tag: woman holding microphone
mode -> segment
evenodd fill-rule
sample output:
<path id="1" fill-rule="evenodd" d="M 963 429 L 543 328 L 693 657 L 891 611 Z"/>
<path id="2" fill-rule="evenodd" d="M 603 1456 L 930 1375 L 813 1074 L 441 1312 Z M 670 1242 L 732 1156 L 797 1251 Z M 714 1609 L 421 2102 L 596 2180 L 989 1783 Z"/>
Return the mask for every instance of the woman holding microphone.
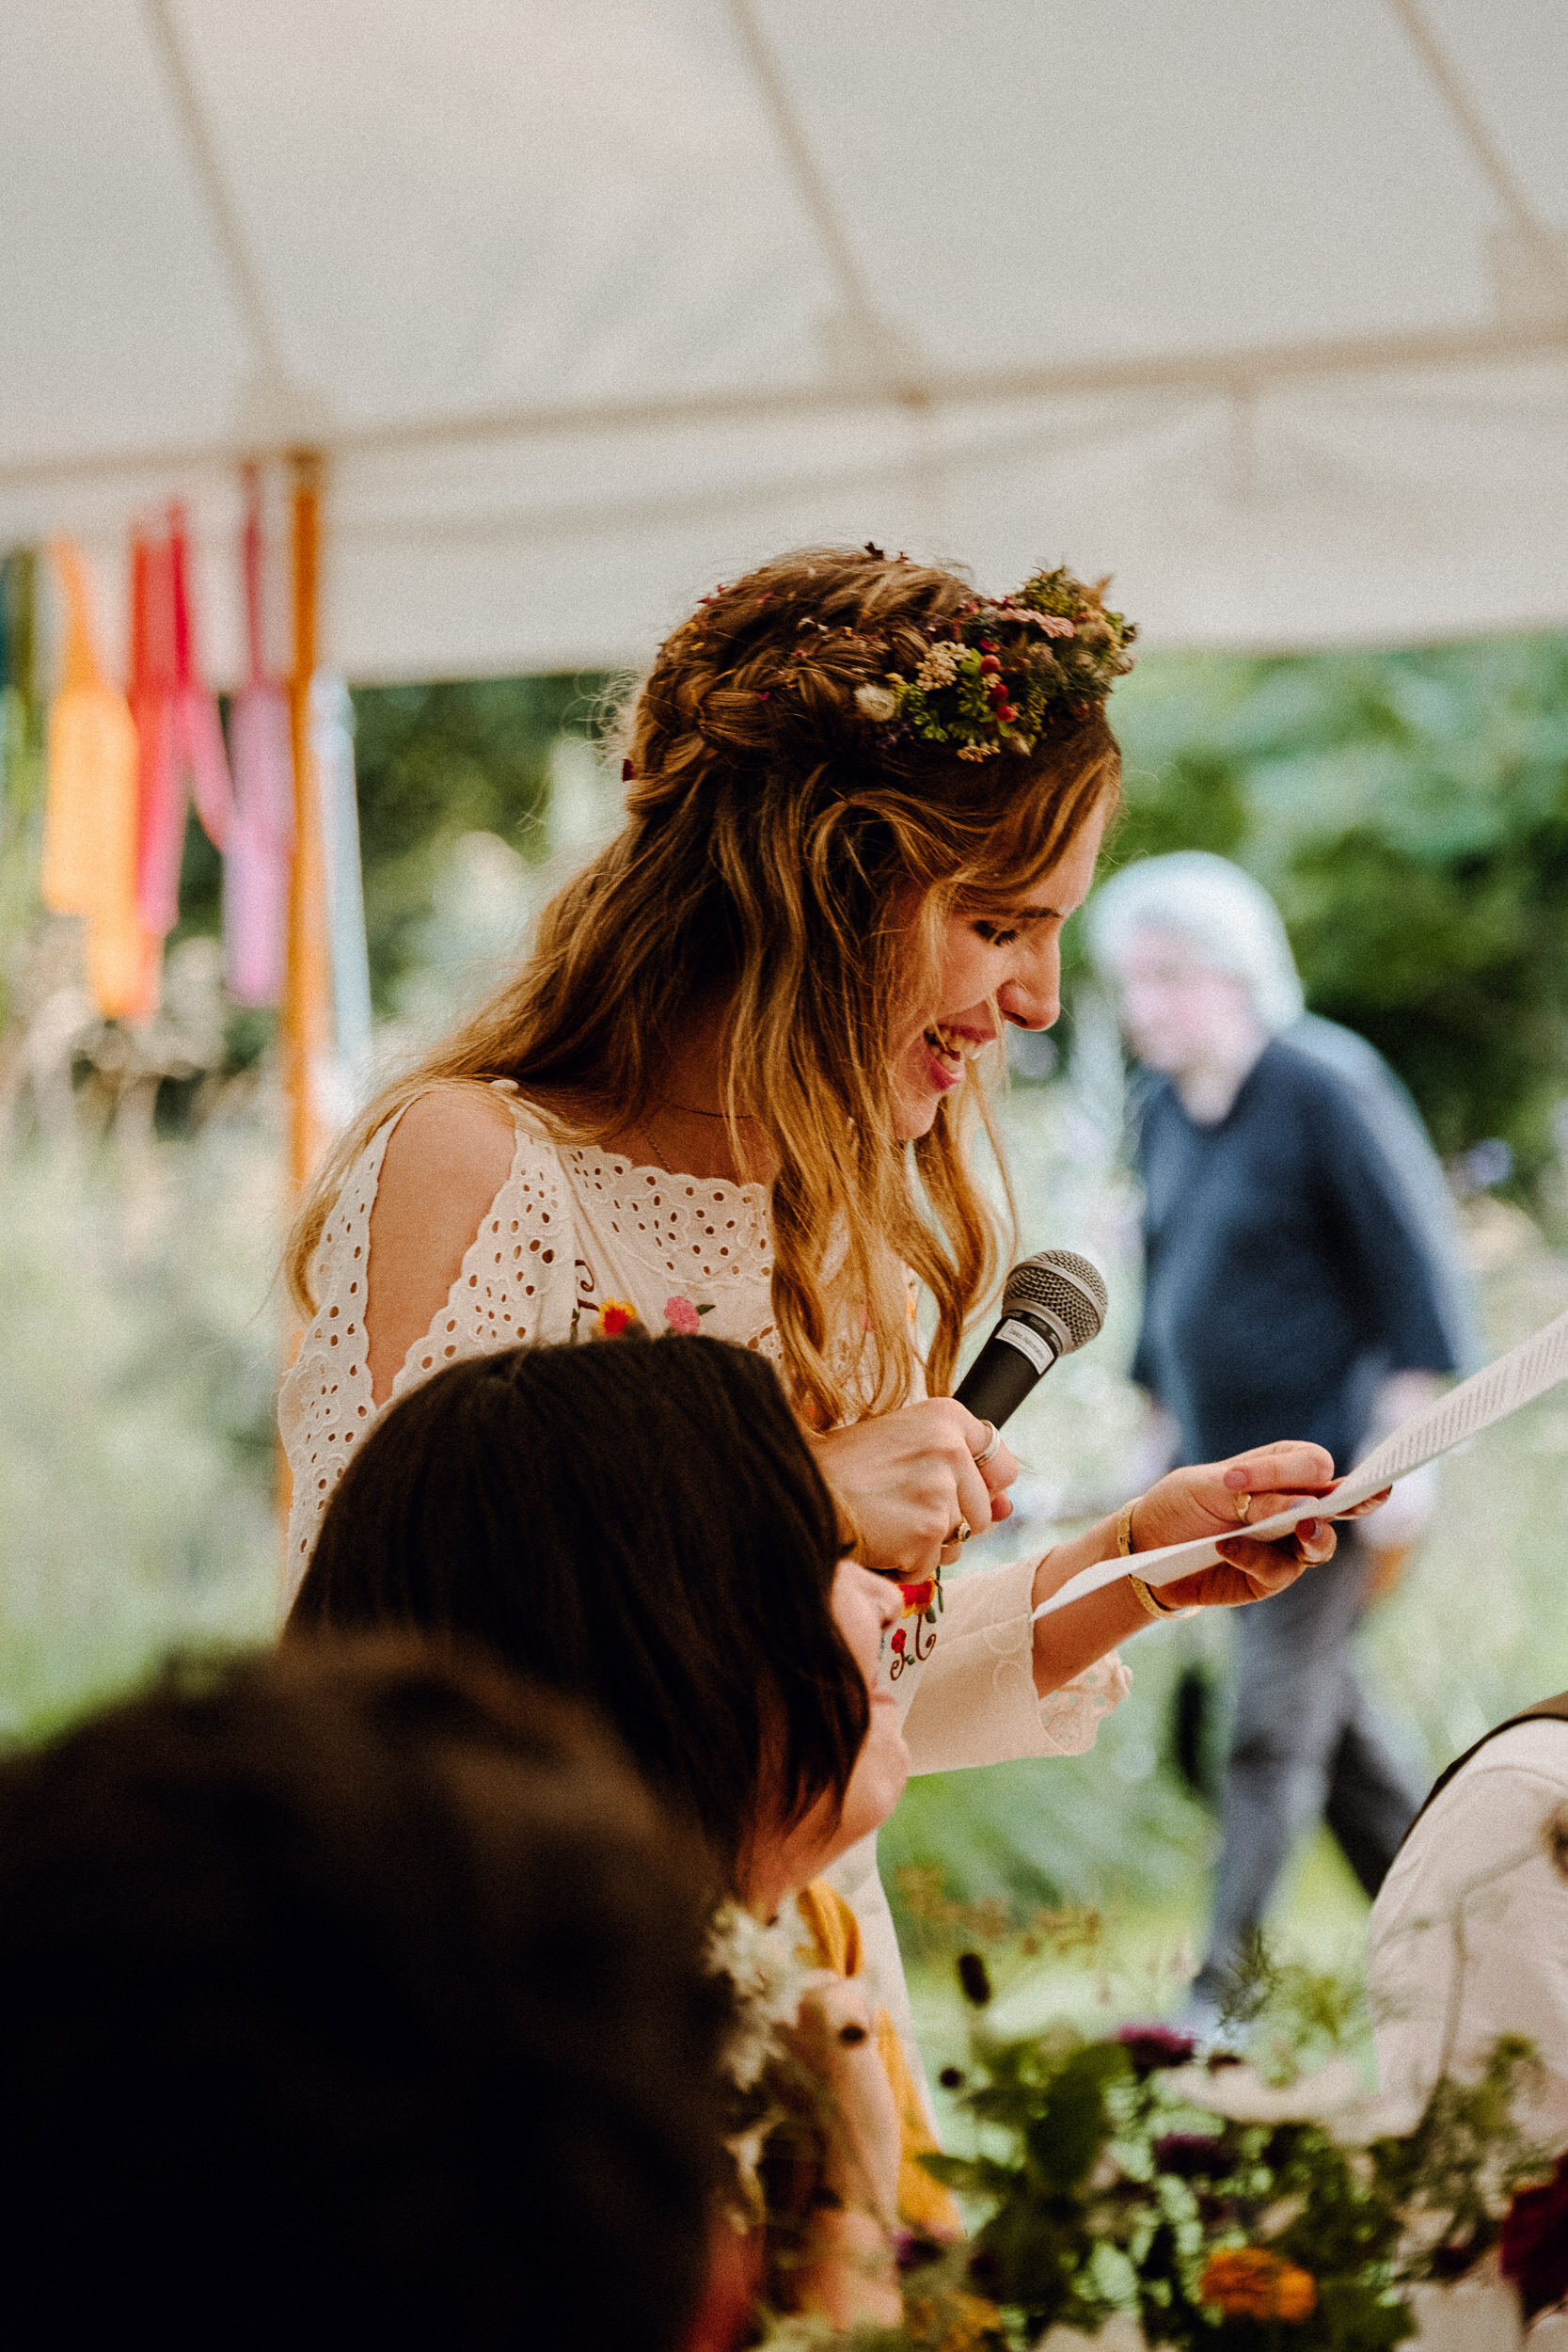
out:
<path id="1" fill-rule="evenodd" d="M 713 593 L 662 646 L 625 721 L 626 828 L 545 910 L 535 950 L 513 980 L 366 1112 L 329 1161 L 292 1236 L 289 1272 L 309 1325 L 279 1405 L 293 1483 L 289 1588 L 297 1584 L 341 1468 L 387 1402 L 462 1355 L 641 1326 L 724 1337 L 768 1353 L 872 1565 L 898 1574 L 912 1610 L 942 1602 L 934 1643 L 896 1683 L 916 1771 L 1083 1749 L 1128 1684 L 1114 1645 L 1176 1606 L 1243 1603 L 1279 1589 L 1335 1548 L 1332 1528 L 1310 1519 L 1277 1546 L 1231 1534 L 1222 1564 L 1154 1597 L 1132 1574 L 1033 1624 L 1030 1611 L 1089 1563 L 1227 1530 L 1328 1486 L 1333 1467 L 1320 1448 L 1288 1442 L 1178 1473 L 1048 1555 L 938 1584 L 964 1537 L 1006 1517 L 1016 1463 L 995 1431 L 947 1396 L 965 1324 L 984 1306 L 1001 1267 L 994 1221 L 968 1158 L 1005 1024 L 1043 1029 L 1057 1018 L 1061 927 L 1087 894 L 1120 771 L 1103 705 L 1134 632 L 1066 571 L 1036 575 L 1015 596 L 982 600 L 955 574 L 866 549 L 790 555 Z M 900 1972 L 871 1851 L 838 1866 L 887 2004 L 907 2029 Z M 923 1351 L 913 1307 L 918 1285 L 935 1306 L 934 1338 Z"/>

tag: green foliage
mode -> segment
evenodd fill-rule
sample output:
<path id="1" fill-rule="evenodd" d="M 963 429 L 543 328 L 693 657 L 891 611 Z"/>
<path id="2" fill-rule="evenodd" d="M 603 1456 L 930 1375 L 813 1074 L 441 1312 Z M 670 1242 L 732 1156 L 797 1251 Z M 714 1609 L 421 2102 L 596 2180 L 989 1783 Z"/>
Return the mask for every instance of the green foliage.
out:
<path id="1" fill-rule="evenodd" d="M 1267 2079 L 1279 2084 L 1292 2083 L 1303 2069 L 1347 2049 L 1366 2038 L 1365 1989 L 1359 1979 L 1281 1958 L 1265 1933 L 1255 1927 L 1243 1932 L 1237 1956 L 1224 1975 L 1220 1990 L 1219 2021 L 1222 2027 L 1250 2036 L 1249 2053 Z"/>
<path id="2" fill-rule="evenodd" d="M 493 833 L 531 861 L 544 855 L 551 748 L 563 733 L 589 733 L 606 698 L 608 680 L 596 673 L 364 689 L 355 691 L 356 764 L 369 950 L 374 1008 L 382 1015 L 394 1009 L 398 982 L 420 961 L 420 933 L 431 911 L 433 888 L 452 843 L 465 833 Z M 187 819 L 180 889 L 181 920 L 173 941 L 221 930 L 221 861 L 192 812 Z"/>
<path id="3" fill-rule="evenodd" d="M 1137 2319 L 1148 2344 L 1221 2352 L 1358 2352 L 1404 2341 L 1413 2331 L 1402 2291 L 1413 2280 L 1464 2277 L 1494 2244 L 1514 2189 L 1548 2168 L 1513 2125 L 1512 2103 L 1529 2053 L 1519 2042 L 1500 2042 L 1475 2085 L 1441 2081 L 1414 2134 L 1356 2144 L 1302 2108 L 1281 2117 L 1262 2078 L 1229 2060 L 1195 2061 L 1190 2043 L 1162 2028 L 1128 2029 L 1114 2042 L 1086 2040 L 1068 2028 L 1010 2040 L 976 2022 L 958 2104 L 970 2124 L 971 2153 L 927 2158 L 933 2171 L 965 2199 L 978 2226 L 967 2246 L 947 2257 L 947 2298 L 965 2281 L 998 2305 L 1005 2342 L 1025 2347 L 1056 2323 L 1093 2332 L 1117 2312 Z M 1292 2016 L 1332 2040 L 1349 2026 L 1342 1989 L 1271 1964 L 1255 1973 L 1250 2009 L 1275 2040 Z M 1225 2282 L 1226 2262 L 1259 2280 L 1265 2311 L 1272 2280 L 1293 2286 L 1298 2307 L 1268 2318 Z"/>
<path id="4" fill-rule="evenodd" d="M 356 747 L 367 922 L 373 995 L 378 1011 L 390 1009 L 397 982 L 418 961 L 418 933 L 429 912 L 433 881 L 451 844 L 463 833 L 493 833 L 532 861 L 544 853 L 550 748 L 562 732 L 586 732 L 603 698 L 607 681 L 595 673 L 362 690 L 355 692 Z"/>
<path id="5" fill-rule="evenodd" d="M 1550 2159 L 1543 2150 L 1527 2145 L 1511 2125 L 1511 2108 L 1518 2077 L 1534 2063 L 1531 2046 L 1520 2038 L 1505 2037 L 1497 2042 L 1480 2077 L 1469 2085 L 1440 2079 L 1416 2129 L 1407 2138 L 1382 2140 L 1372 2150 L 1379 2189 L 1394 2205 L 1421 2220 L 1404 2267 L 1409 2279 L 1444 2280 L 1465 2273 L 1497 2243 L 1500 2214 L 1517 2187 L 1550 2171 Z"/>
<path id="6" fill-rule="evenodd" d="M 1127 811 L 1113 848 L 1117 861 L 1189 847 L 1235 857 L 1274 889 L 1285 914 L 1312 1008 L 1368 1035 L 1406 1079 L 1445 1153 L 1494 1134 L 1510 1141 L 1528 1185 L 1554 1156 L 1553 1112 L 1568 1089 L 1568 637 L 1538 637 L 1431 648 L 1270 658 L 1152 656 L 1117 694 L 1114 716 L 1127 754 Z"/>

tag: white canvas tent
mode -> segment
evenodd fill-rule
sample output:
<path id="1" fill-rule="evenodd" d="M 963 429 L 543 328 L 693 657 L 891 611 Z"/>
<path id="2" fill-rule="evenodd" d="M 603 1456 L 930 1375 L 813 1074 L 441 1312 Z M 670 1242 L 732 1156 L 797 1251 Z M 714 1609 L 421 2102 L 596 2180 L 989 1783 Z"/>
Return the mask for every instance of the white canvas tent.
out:
<path id="1" fill-rule="evenodd" d="M 0 543 L 74 532 L 118 589 L 127 521 L 182 494 L 204 553 L 209 658 L 219 676 L 234 672 L 236 460 L 308 442 L 327 460 L 325 656 L 362 680 L 636 661 L 702 588 L 786 544 L 863 538 L 959 558 L 999 588 L 1044 560 L 1110 570 L 1150 643 L 1307 644 L 1568 624 L 1568 12 L 1560 0 L 1213 0 L 1069 7 L 1060 0 L 9 0 L 0 14 Z"/>

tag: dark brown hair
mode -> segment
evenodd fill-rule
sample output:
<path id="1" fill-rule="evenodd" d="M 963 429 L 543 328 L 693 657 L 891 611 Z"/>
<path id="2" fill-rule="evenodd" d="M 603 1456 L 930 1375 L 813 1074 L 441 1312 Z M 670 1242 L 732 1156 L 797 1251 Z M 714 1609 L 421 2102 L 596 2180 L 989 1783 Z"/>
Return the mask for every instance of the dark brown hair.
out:
<path id="1" fill-rule="evenodd" d="M 667 1804 L 704 1834 L 725 1885 L 736 1886 L 758 1825 L 796 1820 L 824 1795 L 840 1804 L 869 1723 L 866 1684 L 830 1612 L 833 1573 L 844 1548 L 837 1510 L 770 1366 L 757 1354 L 716 1340 L 670 1336 L 513 1349 L 448 1366 L 387 1411 L 356 1453 L 331 1502 L 288 1625 L 290 1632 L 401 1628 L 484 1645 L 510 1665 L 597 1708 Z"/>
<path id="2" fill-rule="evenodd" d="M 0 2246 L 8 2345 L 33 2347 L 148 2341 L 179 2352 L 377 2345 L 388 2352 L 486 2352 L 538 2344 L 557 2352 L 673 2352 L 701 2296 L 722 2124 L 718 2054 L 726 2013 L 705 1963 L 705 1891 L 673 1828 L 582 1712 L 475 1661 L 442 1661 L 409 1643 L 298 1645 L 280 1658 L 182 1674 L 0 1771 L 0 2056 L 7 2122 L 0 2142 Z"/>

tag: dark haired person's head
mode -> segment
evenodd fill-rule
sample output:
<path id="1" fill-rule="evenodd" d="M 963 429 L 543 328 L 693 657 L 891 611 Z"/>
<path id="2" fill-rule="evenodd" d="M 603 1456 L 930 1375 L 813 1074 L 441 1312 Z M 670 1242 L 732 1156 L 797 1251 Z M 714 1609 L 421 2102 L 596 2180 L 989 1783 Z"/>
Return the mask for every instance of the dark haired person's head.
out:
<path id="1" fill-rule="evenodd" d="M 482 1644 L 546 1685 L 594 1704 L 666 1803 L 702 1832 L 725 1883 L 752 1897 L 775 1891 L 783 1837 L 814 1867 L 883 1818 L 901 1790 L 908 1761 L 889 1698 L 871 1690 L 883 1621 L 897 1609 L 896 1589 L 845 1562 L 839 1514 L 770 1366 L 756 1354 L 715 1340 L 669 1336 L 505 1351 L 449 1366 L 388 1411 L 357 1452 L 333 1498 L 289 1622 L 290 1633 L 402 1627 Z"/>
<path id="2" fill-rule="evenodd" d="M 135 2335 L 167 2347 L 518 2347 L 636 2352 L 682 2343 L 703 2294 L 721 2126 L 717 2055 L 724 2016 L 704 1962 L 705 1887 L 653 1801 L 579 1710 L 472 1661 L 442 1661 L 409 1642 L 303 1645 L 279 1659 L 178 1679 L 0 1769 L 0 2258 L 8 2345 L 101 2345 Z"/>

